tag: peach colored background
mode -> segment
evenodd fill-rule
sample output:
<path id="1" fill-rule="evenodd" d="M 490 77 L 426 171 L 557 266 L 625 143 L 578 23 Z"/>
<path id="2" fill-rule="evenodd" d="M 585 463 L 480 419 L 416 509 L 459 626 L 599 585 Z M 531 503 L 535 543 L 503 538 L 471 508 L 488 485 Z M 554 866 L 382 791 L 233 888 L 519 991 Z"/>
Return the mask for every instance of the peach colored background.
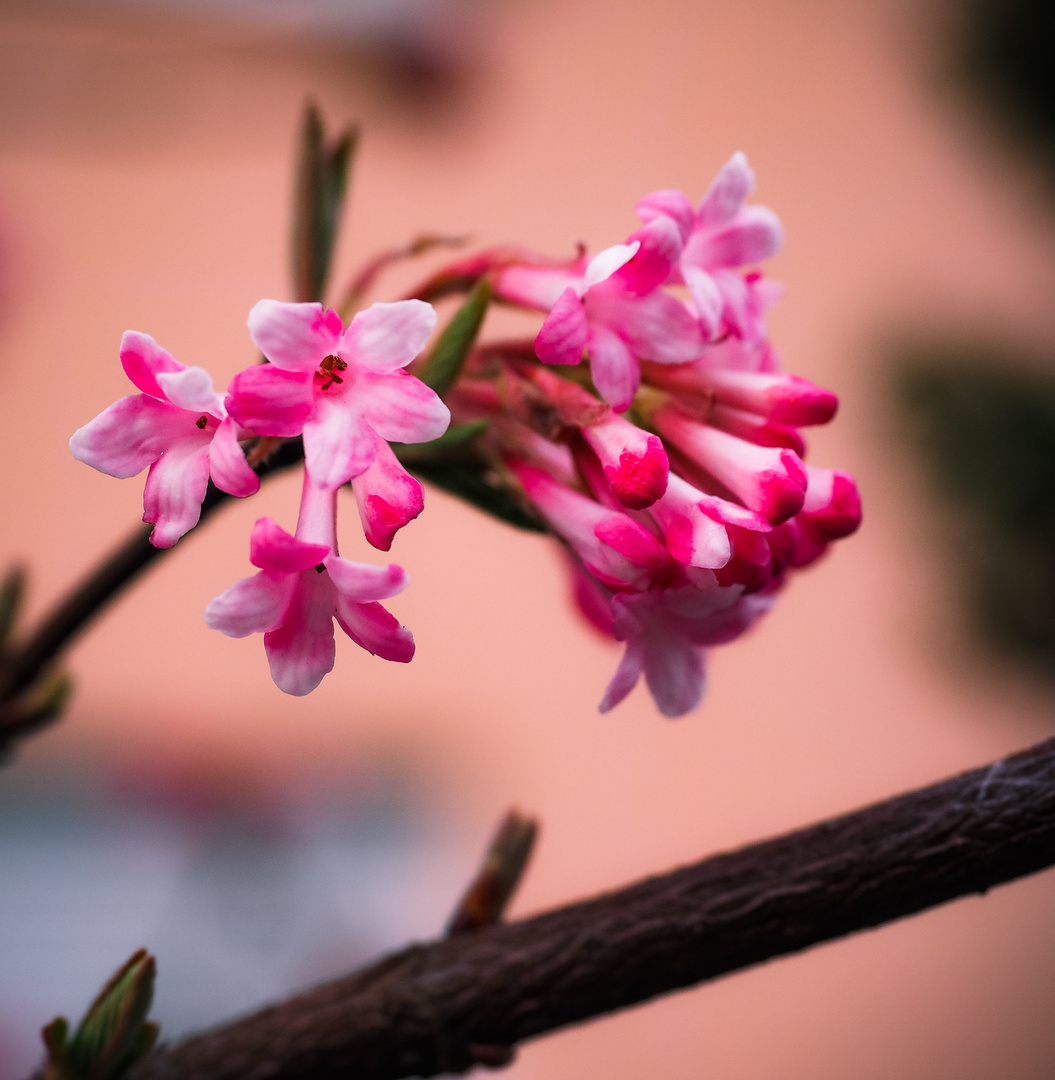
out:
<path id="1" fill-rule="evenodd" d="M 700 712 L 676 724 L 660 720 L 642 688 L 608 718 L 595 708 L 618 655 L 571 617 L 554 551 L 431 492 L 425 515 L 398 538 L 392 555 L 411 571 L 412 587 L 391 606 L 416 634 L 419 655 L 409 668 L 381 663 L 342 640 L 336 670 L 308 700 L 286 699 L 270 684 L 259 640 L 230 641 L 204 628 L 202 605 L 247 570 L 247 528 L 262 513 L 293 524 L 298 481 L 286 476 L 187 540 L 105 616 L 71 655 L 80 690 L 70 714 L 34 751 L 73 756 L 88 746 L 192 754 L 263 770 L 332 770 L 370 748 L 411 758 L 480 843 L 511 801 L 543 817 L 544 838 L 515 910 L 533 911 L 885 796 L 1028 744 L 1051 730 L 1051 703 L 951 652 L 953 611 L 942 583 L 944 560 L 908 462 L 896 452 L 884 412 L 880 343 L 908 323 L 987 329 L 1041 342 L 1055 333 L 1053 235 L 1027 175 L 994 158 L 967 116 L 931 88 L 917 20 L 885 0 L 653 0 L 532 0 L 468 13 L 468 47 L 484 60 L 452 111 L 393 103 L 328 46 L 234 39 L 234 32 L 1 12 L 0 197 L 15 283 L 0 337 L 5 471 L 0 561 L 29 558 L 34 572 L 33 611 L 40 611 L 138 518 L 141 485 L 96 475 L 68 456 L 68 434 L 127 389 L 115 355 L 124 328 L 147 330 L 184 362 L 207 365 L 221 383 L 253 358 L 243 319 L 257 298 L 284 295 L 291 143 L 305 94 L 316 94 L 330 120 L 361 118 L 367 126 L 337 276 L 380 247 L 432 228 L 563 251 L 580 238 L 595 248 L 620 241 L 634 225 L 633 202 L 652 187 L 681 187 L 696 198 L 733 149 L 745 149 L 759 177 L 758 198 L 781 213 L 789 240 L 771 270 L 789 288 L 771 327 L 790 368 L 839 391 L 844 406 L 833 427 L 812 437 L 813 460 L 849 469 L 859 478 L 867 510 L 864 531 L 792 588 L 756 634 L 712 656 L 710 695 Z M 529 1045 L 509 1075 L 519 1080 L 878 1077 L 1042 1079 L 1055 1067 L 1055 877 L 1049 874 Z M 343 553 L 370 558 L 347 504 Z"/>

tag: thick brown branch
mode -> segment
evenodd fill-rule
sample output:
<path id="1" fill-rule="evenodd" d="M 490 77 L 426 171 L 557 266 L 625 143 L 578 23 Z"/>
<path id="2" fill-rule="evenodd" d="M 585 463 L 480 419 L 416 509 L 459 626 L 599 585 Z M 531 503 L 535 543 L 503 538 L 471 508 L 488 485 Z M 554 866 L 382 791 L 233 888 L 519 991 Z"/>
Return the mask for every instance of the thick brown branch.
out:
<path id="1" fill-rule="evenodd" d="M 761 844 L 719 856 L 603 896 L 515 923 L 497 925 L 402 951 L 364 970 L 154 1055 L 136 1070 L 132 1080 L 380 1080 L 461 1071 L 478 1059 L 473 1047 L 511 1044 L 838 937 L 900 918 L 966 894 L 977 893 L 1055 863 L 1055 744 L 1054 740 L 985 768 Z"/>

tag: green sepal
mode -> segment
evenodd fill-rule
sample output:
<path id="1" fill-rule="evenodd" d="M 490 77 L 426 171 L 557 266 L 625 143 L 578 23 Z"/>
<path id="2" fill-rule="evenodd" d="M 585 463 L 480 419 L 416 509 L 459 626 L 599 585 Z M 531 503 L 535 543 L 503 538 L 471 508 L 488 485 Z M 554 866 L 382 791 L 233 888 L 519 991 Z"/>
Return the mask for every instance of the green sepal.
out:
<path id="1" fill-rule="evenodd" d="M 394 442 L 389 444 L 399 460 L 405 464 L 446 456 L 449 451 L 464 447 L 489 427 L 491 421 L 484 419 L 451 426 L 443 435 L 434 440 L 422 443 L 412 444 Z"/>
<path id="2" fill-rule="evenodd" d="M 321 116 L 315 105 L 310 102 L 306 108 L 301 134 L 295 185 L 291 240 L 291 268 L 294 295 L 298 301 L 323 301 L 345 200 L 349 172 L 359 138 L 358 128 L 348 128 L 334 143 L 327 145 Z"/>
<path id="3" fill-rule="evenodd" d="M 143 949 L 136 952 L 112 977 L 91 1005 L 65 1049 L 67 1065 L 75 1080 L 117 1080 L 152 1047 L 158 1033 L 157 1025 L 146 1021 L 152 1003 L 156 973 L 156 960 Z"/>
<path id="4" fill-rule="evenodd" d="M 477 336 L 491 300 L 493 289 L 490 281 L 486 277 L 479 280 L 472 291 L 444 329 L 429 355 L 415 371 L 418 378 L 431 388 L 442 398 L 454 383 Z"/>
<path id="5" fill-rule="evenodd" d="M 20 566 L 15 566 L 10 569 L 0 585 L 0 649 L 6 645 L 17 622 L 26 587 L 26 570 Z"/>

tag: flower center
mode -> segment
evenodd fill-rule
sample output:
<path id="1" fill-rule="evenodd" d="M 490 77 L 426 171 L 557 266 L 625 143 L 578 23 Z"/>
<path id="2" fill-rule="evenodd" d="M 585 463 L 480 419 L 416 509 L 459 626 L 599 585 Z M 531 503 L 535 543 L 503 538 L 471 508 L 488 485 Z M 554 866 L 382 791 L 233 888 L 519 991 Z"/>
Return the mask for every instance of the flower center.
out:
<path id="1" fill-rule="evenodd" d="M 197 429 L 203 430 L 207 427 L 208 423 L 208 415 L 202 415 L 195 421 Z"/>
<path id="2" fill-rule="evenodd" d="M 338 373 L 346 370 L 348 366 L 346 362 L 334 355 L 328 355 L 321 363 L 316 377 L 322 379 L 322 385 L 318 387 L 323 393 L 335 384 L 341 384 L 344 380 Z"/>

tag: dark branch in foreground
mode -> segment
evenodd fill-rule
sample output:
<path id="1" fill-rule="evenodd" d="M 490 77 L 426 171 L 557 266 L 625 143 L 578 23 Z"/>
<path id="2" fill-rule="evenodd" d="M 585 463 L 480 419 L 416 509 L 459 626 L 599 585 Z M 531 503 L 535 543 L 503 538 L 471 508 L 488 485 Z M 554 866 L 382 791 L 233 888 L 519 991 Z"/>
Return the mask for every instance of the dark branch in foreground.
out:
<path id="1" fill-rule="evenodd" d="M 482 1059 L 474 1048 L 505 1046 L 867 928 L 871 928 L 1055 864 L 1055 739 L 1024 752 L 955 778 L 776 839 L 718 856 L 609 894 L 515 923 L 501 924 L 406 949 L 362 971 L 152 1055 L 133 1072 L 132 1080 L 379 1080 L 460 1072 Z"/>

